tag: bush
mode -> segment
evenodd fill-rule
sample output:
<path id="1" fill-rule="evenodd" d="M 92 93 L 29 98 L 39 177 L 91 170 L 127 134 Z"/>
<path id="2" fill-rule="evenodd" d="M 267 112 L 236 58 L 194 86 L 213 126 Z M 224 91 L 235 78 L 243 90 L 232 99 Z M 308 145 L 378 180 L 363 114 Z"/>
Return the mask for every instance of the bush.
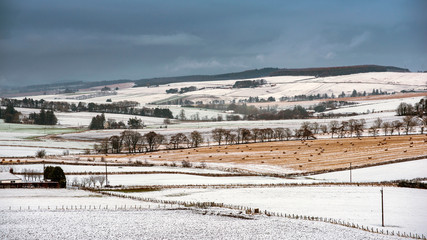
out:
<path id="1" fill-rule="evenodd" d="M 182 163 L 182 167 L 189 168 L 193 167 L 191 166 L 193 165 L 189 162 L 185 160 L 183 160 Z"/>
<path id="2" fill-rule="evenodd" d="M 46 155 L 46 151 L 43 149 L 39 150 L 36 152 L 36 157 L 40 158 L 44 158 Z"/>
<path id="3" fill-rule="evenodd" d="M 49 166 L 45 168 L 44 173 L 44 179 L 46 180 L 50 180 L 54 182 L 58 182 L 61 188 L 65 188 L 66 186 L 66 178 L 64 173 L 61 167 L 55 167 Z"/>

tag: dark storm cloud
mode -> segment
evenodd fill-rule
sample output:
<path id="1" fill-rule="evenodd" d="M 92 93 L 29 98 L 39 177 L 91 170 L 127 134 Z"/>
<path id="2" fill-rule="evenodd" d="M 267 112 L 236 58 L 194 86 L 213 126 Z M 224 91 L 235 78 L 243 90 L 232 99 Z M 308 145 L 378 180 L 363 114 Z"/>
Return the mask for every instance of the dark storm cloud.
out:
<path id="1" fill-rule="evenodd" d="M 107 0 L 97 1 L 81 1 L 29 0 L 25 1 L 1 1 L 0 6 L 0 85 L 8 85 L 56 82 L 70 80 L 84 80 L 135 79 L 148 77 L 197 74 L 208 74 L 259 68 L 266 66 L 279 67 L 299 67 L 368 64 L 394 65 L 418 70 L 427 68 L 426 52 L 426 1 L 383 0 L 379 1 L 178 1 L 138 1 L 134 0 L 118 1 Z"/>

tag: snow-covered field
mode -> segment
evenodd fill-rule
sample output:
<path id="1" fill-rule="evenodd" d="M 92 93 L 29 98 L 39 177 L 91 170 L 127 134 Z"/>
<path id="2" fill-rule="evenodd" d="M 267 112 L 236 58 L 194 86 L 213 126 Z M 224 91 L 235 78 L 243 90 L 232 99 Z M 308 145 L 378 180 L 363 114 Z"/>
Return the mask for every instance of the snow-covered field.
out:
<path id="1" fill-rule="evenodd" d="M 249 129 L 256 128 L 272 128 L 281 127 L 293 129 L 298 129 L 304 121 L 312 123 L 316 122 L 320 124 L 328 124 L 331 120 L 345 121 L 352 119 L 366 119 L 366 126 L 371 126 L 378 117 L 386 121 L 400 120 L 404 117 L 395 116 L 395 112 L 378 112 L 378 113 L 358 115 L 358 116 L 329 119 L 300 119 L 257 121 L 232 121 L 210 122 L 185 122 L 176 124 L 168 125 L 168 128 L 156 129 L 151 128 L 136 130 L 142 134 L 150 131 L 154 131 L 167 136 L 181 132 L 182 133 L 188 134 L 195 130 L 196 130 L 204 134 L 210 134 L 213 129 L 217 128 L 236 129 L 244 127 Z M 99 130 L 62 134 L 60 137 L 67 140 L 84 140 L 101 139 L 115 135 L 119 135 L 123 130 L 117 129 L 119 130 Z M 368 131 L 365 131 L 364 135 L 368 135 Z"/>
<path id="2" fill-rule="evenodd" d="M 58 121 L 58 125 L 64 127 L 88 127 L 93 117 L 100 114 L 95 112 L 55 112 L 55 116 L 57 117 Z M 121 114 L 116 114 L 106 113 L 105 116 L 106 120 L 112 119 L 118 122 L 122 121 L 126 124 L 129 119 L 135 117 L 141 120 L 144 124 L 148 125 L 157 124 L 163 124 L 163 118 L 149 117 L 131 115 Z M 23 114 L 28 115 L 34 112 L 40 112 L 40 109 L 20 108 L 15 109 Z"/>
<path id="3" fill-rule="evenodd" d="M 409 180 L 417 178 L 427 178 L 427 159 L 418 160 L 398 163 L 377 166 L 357 169 L 352 169 L 352 182 L 379 182 L 383 181 L 404 180 Z M 339 182 L 346 182 L 350 181 L 350 171 L 340 171 L 336 172 L 333 172 L 309 176 L 317 180 Z"/>
<path id="4" fill-rule="evenodd" d="M 206 173 L 219 174 L 230 173 L 213 169 L 191 168 L 172 167 L 160 166 L 145 167 L 135 166 L 108 166 L 107 169 L 108 172 L 173 172 L 196 173 Z M 75 165 L 53 164 L 47 164 L 44 166 L 58 166 L 62 168 L 65 173 L 82 173 L 86 172 L 99 173 L 105 173 L 105 166 L 99 165 L 94 166 L 88 165 Z M 7 171 L 11 168 L 13 169 L 15 173 L 19 173 L 25 170 L 34 170 L 39 172 L 43 171 L 43 164 L 20 164 L 18 165 L 0 165 L 0 170 Z"/>
<path id="5" fill-rule="evenodd" d="M 402 239 L 402 238 L 387 236 L 327 223 L 274 217 L 256 216 L 251 219 L 245 219 L 229 217 L 224 213 L 218 216 L 221 211 L 214 210 L 152 209 L 156 207 L 152 203 L 149 210 L 148 203 L 118 198 L 101 196 L 97 194 L 77 190 L 18 189 L 0 190 L 0 239 L 41 239 L 45 238 L 66 239 Z M 79 209 L 80 205 L 89 205 L 96 206 L 97 210 Z M 127 210 L 114 210 L 115 204 L 123 208 L 124 204 L 128 206 Z M 137 210 L 128 208 L 137 204 Z M 103 204 L 109 205 L 109 209 L 104 209 Z M 70 205 L 78 208 L 71 210 Z M 64 204 L 68 209 L 62 210 Z M 139 205 L 144 207 L 138 210 Z M 53 207 L 58 206 L 58 211 Z M 41 206 L 40 211 L 37 206 Z M 101 209 L 97 208 L 102 205 Z M 49 206 L 49 210 L 45 209 Z"/>
<path id="6" fill-rule="evenodd" d="M 57 239 L 240 239 L 308 239 L 312 240 L 331 239 L 355 240 L 360 239 L 376 240 L 381 239 L 404 239 L 359 230 L 321 222 L 315 222 L 272 217 L 261 217 L 251 220 L 242 219 L 224 216 L 210 215 L 205 215 L 189 210 L 145 210 L 109 211 L 9 211 L 0 212 L 0 238 L 5 240 L 12 239 L 49 239 L 53 236 Z"/>
<path id="7" fill-rule="evenodd" d="M 49 148 L 35 147 L 31 147 L 9 146 L 0 146 L 0 157 L 33 157 L 35 156 L 37 151 L 41 150 L 45 150 L 47 155 L 62 155 L 65 149 Z M 82 150 L 76 150 L 70 149 L 69 152 L 71 154 L 77 154 L 85 152 Z"/>
<path id="8" fill-rule="evenodd" d="M 127 194 L 159 199 L 200 202 L 216 202 L 244 206 L 282 213 L 334 218 L 380 229 L 381 223 L 381 200 L 380 187 L 331 186 L 318 187 L 245 188 L 223 189 L 170 189 L 152 192 L 136 193 Z M 427 216 L 427 191 L 418 189 L 384 187 L 384 193 L 385 225 L 388 230 L 412 232 L 427 235 L 427 230 L 425 223 Z"/>
<path id="9" fill-rule="evenodd" d="M 118 185 L 127 186 L 145 186 L 168 185 L 214 185 L 221 184 L 219 185 L 240 184 L 269 184 L 292 183 L 309 183 L 316 182 L 316 180 L 306 179 L 288 179 L 268 177 L 258 176 L 246 176 L 218 177 L 202 176 L 183 174 L 121 174 L 119 175 L 108 175 L 109 184 L 114 186 Z M 74 176 L 67 176 L 73 180 L 76 178 L 79 182 L 83 178 L 89 177 L 84 175 L 78 175 Z"/>
<path id="10" fill-rule="evenodd" d="M 99 194 L 81 190 L 63 189 L 0 189 L 0 215 L 4 213 L 2 211 L 10 209 L 15 210 L 19 209 L 19 207 L 28 209 L 29 208 L 34 210 L 39 208 L 53 208 L 65 206 L 71 207 L 72 206 L 88 205 L 99 207 L 100 204 L 104 208 L 107 204 L 110 208 L 112 207 L 126 205 L 136 205 L 148 208 L 148 204 L 152 208 L 157 205 L 125 198 L 109 197 Z"/>
<path id="11" fill-rule="evenodd" d="M 71 128 L 66 128 L 54 126 L 31 125 L 21 124 L 16 124 L 6 123 L 0 118 L 0 140 L 24 140 L 27 138 L 31 138 L 39 136 L 42 136 L 50 134 L 57 134 L 73 132 L 78 130 Z"/>
<path id="12" fill-rule="evenodd" d="M 396 110 L 400 103 L 406 103 L 414 105 L 420 101 L 423 97 L 398 98 L 397 99 L 375 100 L 359 101 L 355 102 L 358 104 L 346 106 L 333 110 L 327 112 L 330 113 L 351 113 L 356 112 L 354 113 L 362 114 L 367 112 L 371 112 L 390 111 L 396 114 Z M 427 97 L 427 92 L 426 95 Z"/>
<path id="13" fill-rule="evenodd" d="M 372 92 L 372 89 L 378 89 L 389 92 L 399 92 L 402 90 L 426 90 L 427 73 L 421 73 L 373 72 L 339 76 L 316 78 L 308 76 L 291 76 L 263 77 L 269 84 L 262 87 L 251 89 L 233 89 L 232 86 L 237 80 L 228 80 L 205 82 L 195 82 L 173 83 L 156 87 L 123 88 L 117 91 L 117 95 L 104 96 L 82 100 L 88 102 L 105 103 L 107 99 L 111 98 L 113 102 L 128 100 L 139 102 L 142 106 L 152 102 L 161 100 L 176 96 L 176 94 L 167 94 L 166 90 L 172 88 L 178 88 L 194 86 L 201 90 L 185 93 L 184 96 L 190 96 L 194 100 L 198 99 L 207 100 L 221 99 L 227 102 L 236 99 L 245 99 L 250 96 L 254 97 L 267 98 L 272 96 L 277 99 L 284 96 L 319 94 L 338 95 L 342 92 L 349 94 L 355 89 L 360 92 Z M 51 95 L 29 96 L 35 99 L 43 99 L 51 101 L 64 101 L 75 102 L 78 100 L 68 99 L 70 96 L 66 94 L 61 94 L 57 95 Z"/>

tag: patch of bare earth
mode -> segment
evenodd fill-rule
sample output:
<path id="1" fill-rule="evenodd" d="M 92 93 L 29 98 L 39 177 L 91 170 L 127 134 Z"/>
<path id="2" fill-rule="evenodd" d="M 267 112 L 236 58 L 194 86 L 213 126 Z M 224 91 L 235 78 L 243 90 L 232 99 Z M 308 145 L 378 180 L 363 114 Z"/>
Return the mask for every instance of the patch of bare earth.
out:
<path id="1" fill-rule="evenodd" d="M 329 170 L 344 168 L 349 167 L 350 162 L 354 167 L 413 158 L 427 155 L 427 135 L 403 135 L 401 136 L 389 136 L 354 138 L 343 138 L 325 139 L 302 141 L 281 141 L 221 146 L 204 147 L 193 149 L 163 150 L 156 152 L 141 154 L 133 154 L 107 155 L 106 160 L 111 161 L 128 159 L 156 161 L 175 161 L 179 162 L 185 160 L 191 162 L 222 163 L 251 164 L 278 166 L 307 172 Z"/>

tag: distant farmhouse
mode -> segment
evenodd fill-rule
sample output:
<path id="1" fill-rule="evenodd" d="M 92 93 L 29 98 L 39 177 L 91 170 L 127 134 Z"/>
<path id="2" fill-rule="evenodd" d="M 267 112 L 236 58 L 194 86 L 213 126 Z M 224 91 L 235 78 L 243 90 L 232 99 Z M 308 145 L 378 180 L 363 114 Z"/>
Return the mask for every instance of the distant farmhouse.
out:
<path id="1" fill-rule="evenodd" d="M 46 182 L 26 182 L 22 181 L 22 179 L 13 174 L 12 168 L 10 172 L 0 172 L 0 189 L 3 188 L 59 188 L 60 186 L 58 182 L 44 181 Z"/>
<path id="2" fill-rule="evenodd" d="M 18 177 L 12 173 L 8 172 L 0 172 L 0 182 L 1 184 L 8 183 L 22 183 L 22 179 Z"/>

